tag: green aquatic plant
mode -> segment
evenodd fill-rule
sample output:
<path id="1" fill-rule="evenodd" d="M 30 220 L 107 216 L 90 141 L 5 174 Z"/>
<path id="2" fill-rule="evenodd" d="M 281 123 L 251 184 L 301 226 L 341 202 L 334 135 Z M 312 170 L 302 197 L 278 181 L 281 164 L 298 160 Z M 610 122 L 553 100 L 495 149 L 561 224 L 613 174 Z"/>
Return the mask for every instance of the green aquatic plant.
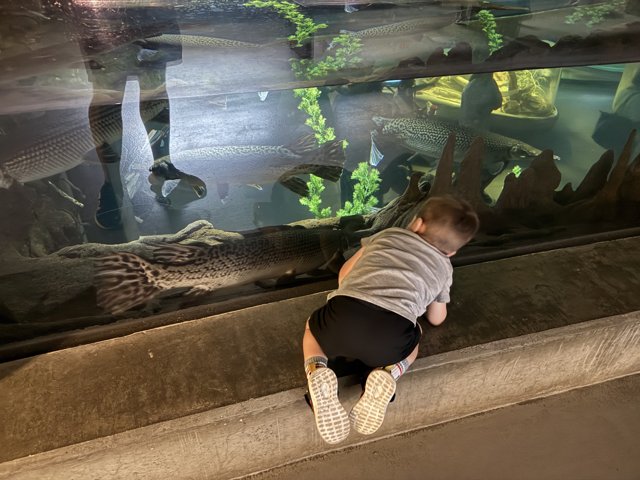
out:
<path id="1" fill-rule="evenodd" d="M 345 216 L 371 213 L 372 208 L 377 204 L 377 199 L 375 195 L 379 188 L 381 180 L 379 172 L 376 168 L 371 166 L 366 162 L 360 162 L 350 177 L 358 182 L 354 186 L 352 201 L 346 201 L 343 207 L 336 212 L 336 216 L 340 217 Z M 301 204 L 307 206 L 315 218 L 327 218 L 331 216 L 332 212 L 330 207 L 321 208 L 322 200 L 321 195 L 325 188 L 323 179 L 310 173 L 310 178 L 307 184 L 309 192 L 308 197 L 301 197 L 299 200 Z"/>
<path id="2" fill-rule="evenodd" d="M 310 38 L 315 32 L 328 26 L 323 23 L 316 24 L 313 20 L 300 13 L 298 5 L 289 1 L 281 0 L 251 0 L 243 5 L 258 8 L 271 8 L 280 16 L 294 24 L 296 28 L 296 32 L 288 37 L 290 41 L 295 42 L 295 46 L 303 46 L 304 42 Z"/>
<path id="3" fill-rule="evenodd" d="M 606 19 L 620 14 L 625 9 L 625 0 L 614 0 L 609 2 L 603 3 L 596 5 L 590 5 L 578 6 L 573 13 L 565 17 L 565 24 L 575 24 L 583 20 L 587 26 L 591 27 L 603 22 Z"/>
<path id="4" fill-rule="evenodd" d="M 329 142 L 335 139 L 335 133 L 333 127 L 326 127 L 326 120 L 322 113 L 318 100 L 321 93 L 319 89 L 315 87 L 301 89 L 294 89 L 293 93 L 296 98 L 300 98 L 300 102 L 297 108 L 303 111 L 309 116 L 304 123 L 311 128 L 319 145 Z M 346 148 L 346 140 L 343 140 L 343 147 Z"/>
<path id="5" fill-rule="evenodd" d="M 512 168 L 511 172 L 515 175 L 516 179 L 517 178 L 520 176 L 523 170 L 520 166 L 516 165 Z"/>
<path id="6" fill-rule="evenodd" d="M 492 53 L 502 47 L 503 43 L 503 36 L 497 32 L 497 26 L 494 15 L 489 10 L 481 10 L 477 13 L 476 17 L 480 23 L 482 31 L 485 33 L 488 41 L 489 52 Z"/>
<path id="7" fill-rule="evenodd" d="M 309 192 L 308 197 L 302 197 L 298 200 L 301 204 L 307 206 L 309 210 L 314 216 L 316 218 L 327 218 L 331 216 L 331 207 L 321 208 L 322 200 L 321 195 L 325 188 L 323 179 L 310 173 L 310 178 L 307 184 Z"/>
<path id="8" fill-rule="evenodd" d="M 378 201 L 375 195 L 379 188 L 381 180 L 379 171 L 365 162 L 360 162 L 350 177 L 358 182 L 354 185 L 353 202 L 346 201 L 342 209 L 339 209 L 336 214 L 338 217 L 351 215 L 366 214 L 370 213 L 372 209 L 376 205 Z"/>
<path id="9" fill-rule="evenodd" d="M 296 77 L 310 80 L 324 77 L 329 74 L 346 68 L 356 66 L 362 59 L 358 55 L 362 47 L 362 43 L 360 39 L 348 34 L 342 34 L 332 39 L 331 45 L 336 47 L 334 56 L 328 55 L 318 61 L 307 59 L 290 59 L 292 71 Z"/>

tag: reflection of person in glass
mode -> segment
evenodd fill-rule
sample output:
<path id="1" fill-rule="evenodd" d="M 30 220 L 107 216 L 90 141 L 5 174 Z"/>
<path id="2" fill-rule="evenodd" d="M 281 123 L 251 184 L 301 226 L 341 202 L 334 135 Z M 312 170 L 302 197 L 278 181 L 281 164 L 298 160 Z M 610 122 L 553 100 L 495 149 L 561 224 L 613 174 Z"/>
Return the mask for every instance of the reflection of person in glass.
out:
<path id="1" fill-rule="evenodd" d="M 148 51 L 135 44 L 135 40 L 164 33 L 180 33 L 174 9 L 168 4 L 171 0 L 162 3 L 163 7 L 129 7 L 133 2 L 106 0 L 77 0 L 74 4 L 75 22 L 80 33 L 79 44 L 84 57 L 89 81 L 93 83 L 93 96 L 89 111 L 89 120 L 96 144 L 96 151 L 104 171 L 104 179 L 94 220 L 98 226 L 105 229 L 119 229 L 122 224 L 121 213 L 123 189 L 119 168 L 122 135 L 117 145 L 109 145 L 101 140 L 99 120 L 108 114 L 113 115 L 114 109 L 121 114 L 126 81 L 130 77 L 137 78 L 140 86 L 140 113 L 150 139 L 154 160 L 169 154 L 169 103 L 165 82 L 167 65 L 180 63 L 182 56 L 182 46 L 161 46 L 158 50 Z M 113 127 L 122 130 L 122 115 L 115 115 L 120 121 L 114 122 Z"/>
<path id="2" fill-rule="evenodd" d="M 622 133 L 623 137 L 614 148 L 617 151 L 621 151 L 632 129 L 640 130 L 640 65 L 636 64 L 628 64 L 625 68 L 631 70 L 632 74 L 631 80 L 628 86 L 618 92 L 615 97 L 613 103 L 613 112 L 617 115 L 628 119 L 629 123 L 629 127 Z M 635 144 L 637 149 L 638 141 L 636 136 Z"/>

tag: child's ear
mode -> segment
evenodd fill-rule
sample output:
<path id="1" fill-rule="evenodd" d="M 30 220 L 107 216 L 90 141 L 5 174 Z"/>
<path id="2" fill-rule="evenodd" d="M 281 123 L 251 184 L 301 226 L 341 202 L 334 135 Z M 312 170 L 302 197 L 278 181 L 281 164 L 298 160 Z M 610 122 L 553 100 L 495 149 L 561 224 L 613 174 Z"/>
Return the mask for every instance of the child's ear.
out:
<path id="1" fill-rule="evenodd" d="M 424 223 L 422 218 L 417 216 L 411 221 L 411 222 L 408 227 L 409 230 L 415 233 L 419 233 L 422 231 Z"/>

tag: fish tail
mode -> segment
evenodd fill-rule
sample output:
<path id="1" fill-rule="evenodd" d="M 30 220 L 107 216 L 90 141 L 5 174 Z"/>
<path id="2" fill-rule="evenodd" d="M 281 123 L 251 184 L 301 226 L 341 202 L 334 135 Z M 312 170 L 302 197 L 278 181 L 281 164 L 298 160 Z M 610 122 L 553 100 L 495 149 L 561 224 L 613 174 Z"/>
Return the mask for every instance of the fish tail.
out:
<path id="1" fill-rule="evenodd" d="M 308 168 L 308 173 L 311 173 L 326 180 L 335 182 L 339 180 L 343 170 L 343 168 L 339 166 L 329 166 L 317 165 L 313 165 Z"/>
<path id="2" fill-rule="evenodd" d="M 158 270 L 149 263 L 138 256 L 130 253 L 121 252 L 99 258 L 96 262 L 95 269 L 95 281 L 97 293 L 97 305 L 113 314 L 119 314 L 139 305 L 146 303 L 150 300 L 161 290 L 156 283 L 156 278 L 159 274 Z"/>
<path id="3" fill-rule="evenodd" d="M 316 150 L 311 158 L 306 158 L 305 161 L 313 164 L 324 165 L 343 168 L 346 158 L 342 140 L 334 140 L 334 141 L 326 143 Z"/>
<path id="4" fill-rule="evenodd" d="M 342 140 L 334 140 L 323 145 L 315 150 L 312 155 L 305 156 L 305 163 L 297 168 L 306 173 L 312 173 L 324 179 L 331 181 L 338 181 L 342 173 L 345 160 L 345 154 Z"/>
<path id="5" fill-rule="evenodd" d="M 300 196 L 305 197 L 309 197 L 309 190 L 306 183 L 302 180 L 296 177 L 284 177 L 278 180 L 283 186 Z"/>
<path id="6" fill-rule="evenodd" d="M 308 134 L 300 137 L 292 144 L 287 147 L 296 154 L 301 155 L 317 150 L 318 148 L 314 134 Z"/>

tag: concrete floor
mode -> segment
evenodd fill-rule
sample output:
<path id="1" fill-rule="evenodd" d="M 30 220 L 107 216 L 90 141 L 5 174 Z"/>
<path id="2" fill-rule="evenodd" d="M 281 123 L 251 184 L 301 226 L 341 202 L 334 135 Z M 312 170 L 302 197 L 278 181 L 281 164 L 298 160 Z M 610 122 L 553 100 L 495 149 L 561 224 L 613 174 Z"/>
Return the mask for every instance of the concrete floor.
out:
<path id="1" fill-rule="evenodd" d="M 276 469 L 249 477 L 255 480 L 313 480 L 317 479 L 370 480 L 394 478 L 400 480 L 426 479 L 437 480 L 508 479 L 585 480 L 590 479 L 631 480 L 640 478 L 640 444 L 637 440 L 640 429 L 640 374 L 538 400 L 504 408 L 487 413 L 397 436 Z"/>

